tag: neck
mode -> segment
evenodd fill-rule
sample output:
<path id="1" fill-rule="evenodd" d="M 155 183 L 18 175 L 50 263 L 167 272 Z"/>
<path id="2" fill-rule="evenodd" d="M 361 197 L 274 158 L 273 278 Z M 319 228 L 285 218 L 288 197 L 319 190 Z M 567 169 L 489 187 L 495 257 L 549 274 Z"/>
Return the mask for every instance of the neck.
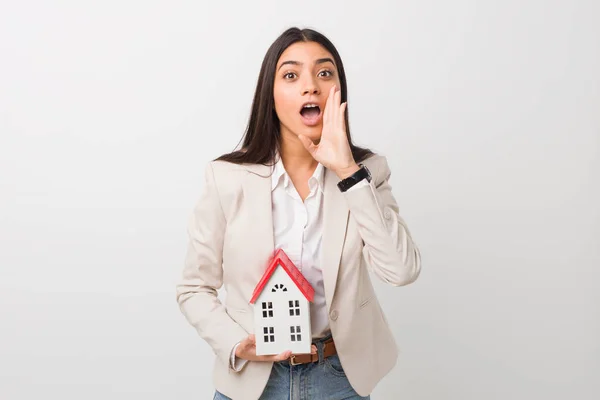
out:
<path id="1" fill-rule="evenodd" d="M 289 133 L 287 134 L 282 134 L 281 151 L 281 158 L 285 168 L 289 174 L 294 174 L 294 172 L 313 172 L 319 164 L 305 148 L 296 135 Z"/>

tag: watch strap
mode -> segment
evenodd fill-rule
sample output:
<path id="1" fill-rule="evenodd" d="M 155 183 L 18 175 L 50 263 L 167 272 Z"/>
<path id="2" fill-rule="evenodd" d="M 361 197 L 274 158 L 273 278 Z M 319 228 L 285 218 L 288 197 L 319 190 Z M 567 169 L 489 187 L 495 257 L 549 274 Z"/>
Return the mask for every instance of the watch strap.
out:
<path id="1" fill-rule="evenodd" d="M 341 192 L 345 192 L 353 186 L 359 182 L 365 179 L 369 182 L 371 181 L 371 176 L 370 172 L 367 167 L 363 164 L 359 164 L 359 169 L 355 173 L 348 177 L 338 182 L 337 186 Z"/>

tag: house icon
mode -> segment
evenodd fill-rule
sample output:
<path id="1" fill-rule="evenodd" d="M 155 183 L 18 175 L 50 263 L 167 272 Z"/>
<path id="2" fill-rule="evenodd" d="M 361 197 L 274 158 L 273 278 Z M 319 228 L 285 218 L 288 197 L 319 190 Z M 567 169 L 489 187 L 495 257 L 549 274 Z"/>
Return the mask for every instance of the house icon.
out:
<path id="1" fill-rule="evenodd" d="M 274 355 L 290 349 L 293 354 L 301 354 L 310 353 L 312 341 L 309 303 L 313 301 L 314 295 L 314 289 L 282 249 L 278 249 L 272 258 L 264 274 L 255 289 L 250 304 L 254 304 L 254 323 L 257 355 Z"/>

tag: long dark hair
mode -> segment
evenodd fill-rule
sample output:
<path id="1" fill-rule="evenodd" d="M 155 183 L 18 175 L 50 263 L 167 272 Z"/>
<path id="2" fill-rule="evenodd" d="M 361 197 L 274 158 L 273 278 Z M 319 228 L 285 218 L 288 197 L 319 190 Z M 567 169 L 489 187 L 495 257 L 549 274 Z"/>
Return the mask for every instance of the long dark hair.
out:
<path id="1" fill-rule="evenodd" d="M 282 53 L 291 45 L 297 42 L 317 42 L 331 53 L 337 66 L 341 89 L 341 102 L 345 102 L 347 98 L 347 83 L 343 65 L 340 55 L 331 41 L 322 34 L 312 29 L 301 29 L 293 27 L 283 32 L 273 43 L 269 48 L 263 60 L 258 80 L 252 105 L 251 113 L 245 133 L 242 139 L 243 143 L 241 149 L 221 156 L 216 159 L 241 164 L 247 163 L 254 164 L 271 164 L 275 162 L 276 154 L 280 152 L 281 146 L 280 123 L 275 110 L 273 93 L 274 89 L 274 79 L 276 71 L 276 65 Z M 368 149 L 359 147 L 352 143 L 348 118 L 348 111 L 346 108 L 345 121 L 347 136 L 354 159 L 358 163 L 375 153 Z"/>

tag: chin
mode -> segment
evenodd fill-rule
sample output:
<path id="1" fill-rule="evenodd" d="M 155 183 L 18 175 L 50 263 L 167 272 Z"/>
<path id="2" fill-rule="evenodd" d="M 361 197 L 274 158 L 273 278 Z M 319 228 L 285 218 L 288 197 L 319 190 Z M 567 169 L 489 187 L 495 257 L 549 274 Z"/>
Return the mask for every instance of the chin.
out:
<path id="1" fill-rule="evenodd" d="M 299 134 L 301 134 L 307 137 L 313 141 L 318 143 L 321 139 L 322 127 L 318 126 L 320 127 L 303 127 L 303 129 L 298 130 Z"/>

